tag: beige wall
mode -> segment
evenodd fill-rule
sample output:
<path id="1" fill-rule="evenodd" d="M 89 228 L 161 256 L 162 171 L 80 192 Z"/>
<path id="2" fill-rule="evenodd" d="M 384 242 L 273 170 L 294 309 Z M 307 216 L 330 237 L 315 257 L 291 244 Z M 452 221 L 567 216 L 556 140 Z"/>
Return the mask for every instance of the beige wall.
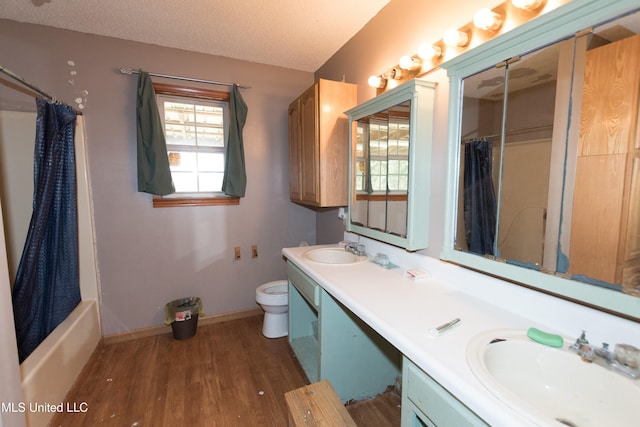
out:
<path id="1" fill-rule="evenodd" d="M 164 303 L 185 296 L 201 296 L 206 315 L 256 308 L 255 290 L 261 283 L 285 277 L 285 267 L 280 252 L 282 247 L 298 245 L 302 240 L 315 244 L 315 212 L 289 202 L 288 187 L 287 105 L 314 81 L 310 73 L 132 42 L 5 20 L 0 20 L 0 57 L 4 66 L 72 106 L 77 107 L 76 98 L 81 98 L 84 108 L 90 177 L 94 202 L 97 253 L 101 287 L 101 308 L 103 332 L 109 334 L 162 324 Z M 247 194 L 239 206 L 213 207 L 151 208 L 151 196 L 136 191 L 136 155 L 135 102 L 136 76 L 126 76 L 117 71 L 121 67 L 140 68 L 154 72 L 222 81 L 234 81 L 252 88 L 240 90 L 249 108 L 244 134 L 248 180 Z M 16 85 L 0 79 L 0 110 L 35 110 L 34 98 L 7 87 Z M 241 246 L 243 258 L 239 261 L 233 261 L 233 246 Z M 249 255 L 251 244 L 258 244 L 259 257 L 253 260 Z"/>

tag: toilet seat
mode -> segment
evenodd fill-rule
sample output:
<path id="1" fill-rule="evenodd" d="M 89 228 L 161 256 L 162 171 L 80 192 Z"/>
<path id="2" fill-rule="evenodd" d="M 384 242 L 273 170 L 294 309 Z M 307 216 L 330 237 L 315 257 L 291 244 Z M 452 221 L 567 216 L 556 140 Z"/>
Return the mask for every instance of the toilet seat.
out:
<path id="1" fill-rule="evenodd" d="M 279 280 L 266 283 L 260 286 L 256 290 L 256 300 L 259 304 L 273 306 L 288 305 L 288 284 L 287 280 Z"/>

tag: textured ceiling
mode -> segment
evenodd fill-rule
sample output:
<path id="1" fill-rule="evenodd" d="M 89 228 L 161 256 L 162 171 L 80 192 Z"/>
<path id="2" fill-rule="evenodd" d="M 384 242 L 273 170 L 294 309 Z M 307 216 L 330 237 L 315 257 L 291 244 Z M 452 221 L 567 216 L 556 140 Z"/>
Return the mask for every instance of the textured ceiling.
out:
<path id="1" fill-rule="evenodd" d="M 305 71 L 314 72 L 386 5 L 391 0 L 1 0 L 0 18 L 55 27 L 222 56 Z"/>

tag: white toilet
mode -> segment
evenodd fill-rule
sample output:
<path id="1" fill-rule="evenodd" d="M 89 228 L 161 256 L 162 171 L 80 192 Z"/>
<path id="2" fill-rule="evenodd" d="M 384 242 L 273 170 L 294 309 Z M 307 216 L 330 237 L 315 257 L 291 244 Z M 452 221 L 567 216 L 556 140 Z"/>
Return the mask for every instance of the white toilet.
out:
<path id="1" fill-rule="evenodd" d="M 263 335 L 268 338 L 278 338 L 288 335 L 288 284 L 287 280 L 280 280 L 263 284 L 256 289 L 256 301 L 262 308 L 265 312 L 262 331 Z"/>

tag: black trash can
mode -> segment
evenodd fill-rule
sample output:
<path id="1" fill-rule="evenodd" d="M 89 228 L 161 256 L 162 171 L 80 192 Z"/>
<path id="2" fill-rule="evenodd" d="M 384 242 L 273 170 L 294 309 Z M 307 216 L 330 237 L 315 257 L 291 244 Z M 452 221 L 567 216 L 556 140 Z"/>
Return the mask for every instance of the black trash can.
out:
<path id="1" fill-rule="evenodd" d="M 174 339 L 179 340 L 185 340 L 194 336 L 197 330 L 198 318 L 202 310 L 202 304 L 200 298 L 194 297 L 176 299 L 165 305 L 165 324 L 171 325 Z"/>

